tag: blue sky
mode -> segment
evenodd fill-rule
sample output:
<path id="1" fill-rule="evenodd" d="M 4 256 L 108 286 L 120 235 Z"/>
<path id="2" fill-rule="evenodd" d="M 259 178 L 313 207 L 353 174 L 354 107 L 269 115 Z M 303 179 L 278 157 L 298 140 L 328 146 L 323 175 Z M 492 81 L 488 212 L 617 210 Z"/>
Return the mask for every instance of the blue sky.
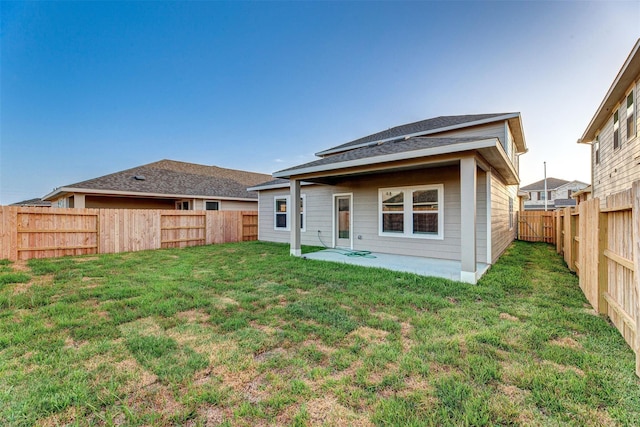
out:
<path id="1" fill-rule="evenodd" d="M 544 160 L 549 176 L 590 182 L 589 147 L 576 143 L 640 34 L 640 1 L 614 2 L 69 2 L 2 2 L 0 6 L 0 205 L 44 195 L 57 187 L 165 158 L 269 173 L 313 159 L 313 153 L 389 127 L 435 116 L 521 111 L 529 152 L 520 158 L 523 186 L 542 178 Z"/>

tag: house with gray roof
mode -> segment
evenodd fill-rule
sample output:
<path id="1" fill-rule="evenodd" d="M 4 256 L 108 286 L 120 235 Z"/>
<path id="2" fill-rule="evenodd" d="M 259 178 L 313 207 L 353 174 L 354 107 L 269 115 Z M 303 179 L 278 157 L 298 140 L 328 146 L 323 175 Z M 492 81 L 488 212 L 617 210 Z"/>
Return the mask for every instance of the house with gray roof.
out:
<path id="1" fill-rule="evenodd" d="M 527 151 L 520 112 L 453 116 L 442 116 L 394 127 L 318 152 L 316 160 L 275 172 L 274 180 L 248 188 L 259 193 L 259 240 L 290 243 L 291 255 L 301 256 L 301 245 L 320 245 L 345 251 L 371 251 L 375 253 L 455 261 L 460 265 L 457 280 L 475 283 L 491 264 L 495 262 L 516 236 L 515 218 L 518 208 L 519 156 Z"/>
<path id="2" fill-rule="evenodd" d="M 591 151 L 591 162 L 592 196 L 599 199 L 601 208 L 605 208 L 607 196 L 631 189 L 634 182 L 640 179 L 640 39 L 638 39 L 606 93 L 582 135 L 577 143 L 589 144 Z"/>
<path id="3" fill-rule="evenodd" d="M 248 191 L 247 187 L 261 183 L 271 178 L 269 175 L 239 170 L 196 164 L 165 159 L 163 160 L 57 188 L 42 199 L 56 207 L 79 208 L 120 208 L 143 209 L 219 210 L 258 210 L 258 192 Z"/>
<path id="4" fill-rule="evenodd" d="M 576 180 L 571 181 L 549 177 L 546 180 L 546 187 L 544 179 L 538 181 L 520 188 L 520 190 L 528 194 L 528 199 L 524 203 L 524 210 L 531 211 L 555 210 L 567 207 L 572 207 L 577 205 L 576 199 L 572 198 L 573 194 L 585 189 L 589 184 Z"/>

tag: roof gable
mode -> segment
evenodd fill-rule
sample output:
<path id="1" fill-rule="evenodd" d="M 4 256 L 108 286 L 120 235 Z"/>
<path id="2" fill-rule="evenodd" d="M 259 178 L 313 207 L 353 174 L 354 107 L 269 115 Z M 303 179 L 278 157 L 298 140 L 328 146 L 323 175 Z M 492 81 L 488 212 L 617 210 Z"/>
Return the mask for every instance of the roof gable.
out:
<path id="1" fill-rule="evenodd" d="M 451 130 L 480 125 L 497 121 L 512 119 L 515 117 L 519 117 L 519 113 L 495 113 L 491 114 L 462 115 L 452 116 L 441 116 L 398 126 L 351 141 L 320 152 L 316 153 L 317 156 L 323 156 L 338 153 L 368 145 L 400 138 L 416 136 L 423 136 Z M 514 132 L 520 134 L 519 129 Z"/>
<path id="2" fill-rule="evenodd" d="M 547 190 L 553 190 L 559 187 L 572 182 L 565 180 L 550 177 L 546 179 L 547 183 Z M 545 180 L 543 179 L 533 183 L 526 186 L 521 187 L 520 190 L 527 191 L 544 191 L 545 187 Z"/>

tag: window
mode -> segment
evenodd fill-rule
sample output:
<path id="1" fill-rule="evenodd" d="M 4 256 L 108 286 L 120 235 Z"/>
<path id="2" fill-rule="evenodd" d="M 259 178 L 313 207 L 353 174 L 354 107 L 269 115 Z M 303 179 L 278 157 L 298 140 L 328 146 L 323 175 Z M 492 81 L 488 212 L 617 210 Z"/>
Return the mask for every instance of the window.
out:
<path id="1" fill-rule="evenodd" d="M 538 200 L 545 200 L 545 193 L 543 191 L 539 191 L 538 194 Z"/>
<path id="2" fill-rule="evenodd" d="M 186 201 L 177 201 L 175 204 L 177 210 L 190 210 L 190 203 L 187 199 Z"/>
<path id="3" fill-rule="evenodd" d="M 636 134 L 636 123 L 634 103 L 633 91 L 627 96 L 627 140 L 632 139 Z"/>
<path id="4" fill-rule="evenodd" d="M 619 117 L 618 112 L 617 110 L 614 114 L 613 119 L 614 123 L 613 124 L 613 145 L 614 149 L 616 149 L 620 146 L 619 139 Z"/>
<path id="5" fill-rule="evenodd" d="M 219 208 L 220 206 L 218 201 L 206 201 L 205 204 L 205 210 L 212 210 L 216 211 L 220 209 Z"/>
<path id="6" fill-rule="evenodd" d="M 274 229 L 287 231 L 290 230 L 289 221 L 289 213 L 288 204 L 291 196 L 276 196 L 274 199 Z M 306 196 L 302 195 L 300 199 L 300 217 L 301 231 L 305 231 L 306 227 L 305 220 L 305 214 Z"/>
<path id="7" fill-rule="evenodd" d="M 513 229 L 513 217 L 514 211 L 513 198 L 511 197 L 509 197 L 509 228 L 510 230 Z"/>
<path id="8" fill-rule="evenodd" d="M 287 203 L 289 197 L 288 196 L 284 197 L 275 199 L 275 229 L 289 230 L 288 224 L 288 220 Z"/>
<path id="9" fill-rule="evenodd" d="M 570 189 L 569 188 L 567 194 L 567 198 L 571 198 L 572 194 L 573 191 Z"/>
<path id="10" fill-rule="evenodd" d="M 413 187 L 379 189 L 379 234 L 391 236 L 422 238 L 443 238 L 443 184 Z"/>
<path id="11" fill-rule="evenodd" d="M 595 140 L 594 147 L 594 157 L 595 163 L 596 165 L 600 163 L 600 154 L 599 139 L 599 135 L 597 135 Z"/>

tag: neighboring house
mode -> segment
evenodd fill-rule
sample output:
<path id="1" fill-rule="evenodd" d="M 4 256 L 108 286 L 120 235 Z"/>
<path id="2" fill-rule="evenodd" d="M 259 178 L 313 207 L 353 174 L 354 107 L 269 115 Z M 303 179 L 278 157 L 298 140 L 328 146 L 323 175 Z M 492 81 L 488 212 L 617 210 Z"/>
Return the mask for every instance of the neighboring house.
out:
<path id="1" fill-rule="evenodd" d="M 249 189 L 259 191 L 259 240 L 291 243 L 291 254 L 301 256 L 300 244 L 316 245 L 461 261 L 461 280 L 474 284 L 484 271 L 478 271 L 477 263 L 493 264 L 516 236 L 515 216 L 518 208 L 519 155 L 527 151 L 520 113 L 501 113 L 457 116 L 443 116 L 395 127 L 317 153 L 318 160 L 274 173 L 277 179 Z"/>
<path id="2" fill-rule="evenodd" d="M 640 139 L 638 135 L 638 124 L 639 120 L 638 103 L 640 95 L 640 38 L 636 43 L 580 139 L 579 143 L 591 144 L 592 197 L 599 198 L 602 207 L 606 206 L 606 196 L 631 188 L 633 182 L 640 179 Z"/>
<path id="3" fill-rule="evenodd" d="M 38 198 L 33 198 L 35 199 L 30 199 L 14 203 L 9 206 L 13 206 L 32 207 L 51 207 L 51 204 L 52 205 L 50 201 L 43 201 L 42 199 Z"/>
<path id="4" fill-rule="evenodd" d="M 546 181 L 546 194 L 545 191 L 545 179 L 541 180 L 529 185 L 520 188 L 520 191 L 528 193 L 530 199 L 524 202 L 524 210 L 528 211 L 533 210 L 545 210 L 545 201 L 547 210 L 552 210 L 576 206 L 576 200 L 571 197 L 574 193 L 580 191 L 589 186 L 589 184 L 576 180 L 570 181 L 549 177 Z"/>
<path id="5" fill-rule="evenodd" d="M 592 186 L 590 185 L 583 189 L 572 194 L 571 197 L 575 200 L 578 205 L 583 202 L 591 199 L 592 197 Z"/>
<path id="6" fill-rule="evenodd" d="M 84 208 L 178 209 L 185 210 L 257 210 L 258 193 L 247 191 L 248 186 L 255 185 L 272 177 L 268 175 L 231 169 L 167 160 L 156 162 L 58 188 L 43 198 L 57 207 Z"/>

